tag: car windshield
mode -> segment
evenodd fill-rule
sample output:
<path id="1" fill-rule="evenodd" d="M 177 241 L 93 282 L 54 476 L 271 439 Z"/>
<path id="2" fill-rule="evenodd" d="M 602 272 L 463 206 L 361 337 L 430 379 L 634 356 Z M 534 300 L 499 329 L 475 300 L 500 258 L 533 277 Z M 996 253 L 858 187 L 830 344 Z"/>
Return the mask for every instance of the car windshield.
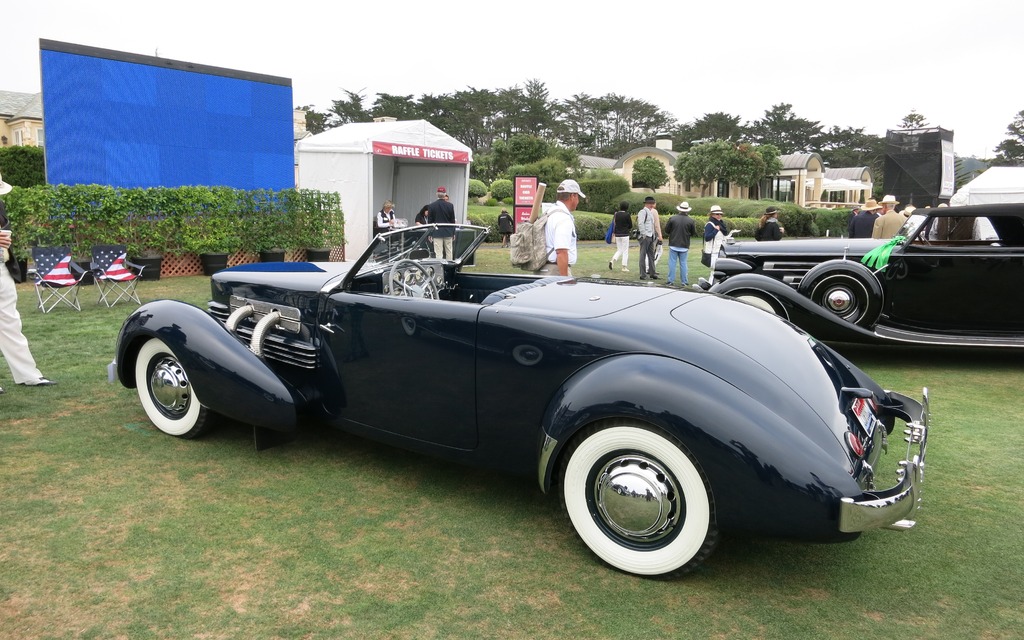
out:
<path id="1" fill-rule="evenodd" d="M 455 224 L 432 224 L 411 226 L 375 236 L 358 261 L 357 273 L 362 274 L 387 269 L 397 261 L 405 259 L 419 260 L 434 257 L 432 238 L 436 235 L 444 234 L 453 236 L 453 262 L 458 265 L 464 264 L 486 237 L 489 230 L 485 227 Z"/>
<path id="2" fill-rule="evenodd" d="M 915 213 L 914 213 L 905 221 L 903 225 L 897 233 L 897 235 L 901 235 L 907 238 L 911 238 L 919 227 L 927 218 L 927 216 Z"/>

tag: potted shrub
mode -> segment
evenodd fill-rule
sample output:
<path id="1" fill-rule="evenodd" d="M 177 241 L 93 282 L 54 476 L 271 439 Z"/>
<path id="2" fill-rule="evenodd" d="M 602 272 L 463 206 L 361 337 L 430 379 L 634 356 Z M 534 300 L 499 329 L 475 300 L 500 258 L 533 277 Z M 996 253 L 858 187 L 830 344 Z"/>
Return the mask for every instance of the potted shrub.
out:
<path id="1" fill-rule="evenodd" d="M 237 216 L 231 211 L 233 202 L 233 191 L 215 188 L 206 191 L 196 187 L 193 194 L 195 198 L 193 211 L 186 218 L 182 227 L 182 245 L 184 250 L 198 255 L 203 265 L 204 275 L 211 275 L 216 271 L 226 268 L 229 255 L 241 247 L 241 241 Z"/>
<path id="2" fill-rule="evenodd" d="M 328 261 L 333 248 L 344 246 L 344 220 L 337 194 L 320 192 L 309 190 L 291 191 L 288 208 L 290 228 L 292 234 L 291 241 L 293 248 L 306 249 L 307 261 Z"/>

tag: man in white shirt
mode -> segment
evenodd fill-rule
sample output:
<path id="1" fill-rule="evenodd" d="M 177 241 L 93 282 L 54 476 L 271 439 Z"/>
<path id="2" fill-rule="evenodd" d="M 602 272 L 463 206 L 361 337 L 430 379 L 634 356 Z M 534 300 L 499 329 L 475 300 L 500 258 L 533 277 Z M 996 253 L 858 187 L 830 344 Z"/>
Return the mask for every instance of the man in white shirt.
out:
<path id="1" fill-rule="evenodd" d="M 637 214 L 640 249 L 640 280 L 659 279 L 655 269 L 656 246 L 663 243 L 662 234 L 655 198 L 647 195 L 644 202 L 644 207 Z"/>
<path id="2" fill-rule="evenodd" d="M 563 180 L 556 189 L 556 202 L 554 207 L 548 214 L 548 219 L 545 225 L 545 239 L 548 252 L 548 263 L 537 272 L 538 274 L 571 276 L 571 266 L 577 261 L 577 236 L 573 214 L 578 206 L 580 199 L 587 197 L 582 192 L 578 183 L 573 180 Z"/>

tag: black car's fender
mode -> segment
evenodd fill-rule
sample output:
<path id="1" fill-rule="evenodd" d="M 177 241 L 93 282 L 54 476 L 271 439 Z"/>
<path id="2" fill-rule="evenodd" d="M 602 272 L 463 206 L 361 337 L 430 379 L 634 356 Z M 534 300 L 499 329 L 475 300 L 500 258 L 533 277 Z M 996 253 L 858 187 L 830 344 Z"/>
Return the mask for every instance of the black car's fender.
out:
<path id="1" fill-rule="evenodd" d="M 713 286 L 711 292 L 741 299 L 756 298 L 760 301 L 756 306 L 771 307 L 771 312 L 793 323 L 820 341 L 855 342 L 867 344 L 882 344 L 884 341 L 865 328 L 844 320 L 813 301 L 787 284 L 773 278 L 759 274 L 742 274 L 730 278 Z"/>
<path id="2" fill-rule="evenodd" d="M 210 410 L 242 422 L 279 431 L 293 432 L 297 422 L 294 395 L 271 368 L 230 333 L 220 321 L 199 308 L 179 301 L 160 300 L 145 304 L 126 319 L 119 334 L 116 352 L 117 371 L 120 382 L 128 388 L 136 388 L 135 367 L 138 351 L 147 340 L 157 338 L 164 342 L 186 370 L 198 400 Z"/>
<path id="3" fill-rule="evenodd" d="M 826 452 L 790 424 L 733 385 L 692 364 L 648 353 L 609 357 L 579 371 L 561 387 L 546 411 L 538 467 L 539 480 L 545 493 L 553 486 L 561 457 L 576 432 L 605 420 L 630 419 L 651 425 L 679 441 L 706 475 L 715 501 L 719 525 L 724 529 L 769 531 L 775 534 L 821 539 L 844 538 L 837 530 L 838 497 L 860 495 L 861 490 L 851 477 L 848 461 L 841 460 L 838 447 Z"/>

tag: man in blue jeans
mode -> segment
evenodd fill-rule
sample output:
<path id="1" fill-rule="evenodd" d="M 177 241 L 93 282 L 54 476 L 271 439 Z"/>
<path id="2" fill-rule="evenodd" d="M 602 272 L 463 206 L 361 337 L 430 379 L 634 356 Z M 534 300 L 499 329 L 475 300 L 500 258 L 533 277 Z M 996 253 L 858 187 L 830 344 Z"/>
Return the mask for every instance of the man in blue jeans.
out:
<path id="1" fill-rule="evenodd" d="M 687 214 L 692 210 L 688 203 L 684 201 L 676 207 L 677 211 L 667 222 L 664 231 L 669 239 L 669 260 L 667 284 L 671 285 L 675 284 L 675 277 L 677 262 L 680 266 L 680 284 L 684 286 L 688 285 L 688 251 L 691 239 L 696 234 L 695 221 Z"/>

